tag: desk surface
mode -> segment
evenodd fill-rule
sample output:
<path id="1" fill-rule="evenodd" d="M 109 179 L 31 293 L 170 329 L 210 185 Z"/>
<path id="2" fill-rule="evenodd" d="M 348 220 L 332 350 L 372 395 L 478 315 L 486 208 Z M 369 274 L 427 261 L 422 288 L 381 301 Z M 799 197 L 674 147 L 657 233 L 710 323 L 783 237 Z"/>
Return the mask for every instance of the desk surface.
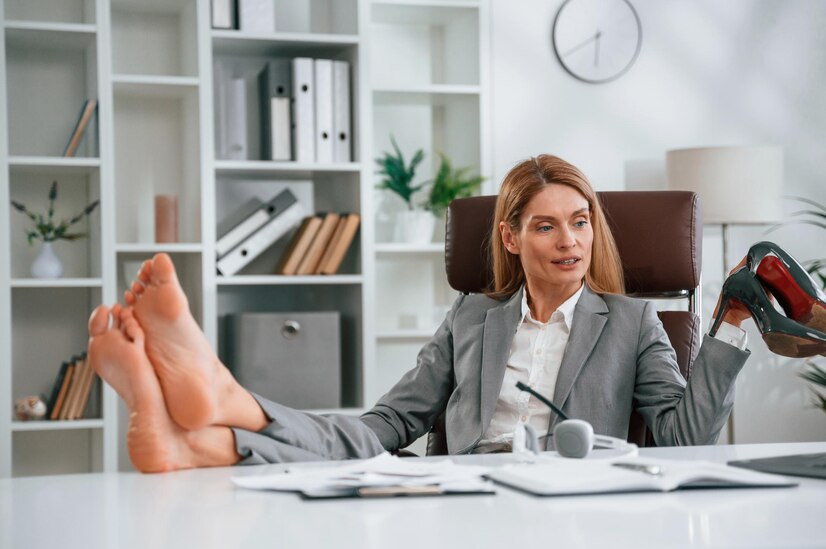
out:
<path id="1" fill-rule="evenodd" d="M 556 498 L 537 498 L 498 486 L 498 495 L 304 502 L 295 494 L 249 491 L 234 487 L 229 479 L 239 469 L 223 468 L 154 475 L 131 473 L 22 478 L 0 480 L 0 548 L 174 548 L 293 547 L 346 548 L 529 547 L 542 540 L 554 541 L 554 546 L 625 547 L 777 547 L 826 546 L 826 480 L 801 479 L 797 488 L 714 490 Z M 665 459 L 705 459 L 719 462 L 767 456 L 826 451 L 826 442 L 818 443 L 643 449 L 640 454 Z"/>

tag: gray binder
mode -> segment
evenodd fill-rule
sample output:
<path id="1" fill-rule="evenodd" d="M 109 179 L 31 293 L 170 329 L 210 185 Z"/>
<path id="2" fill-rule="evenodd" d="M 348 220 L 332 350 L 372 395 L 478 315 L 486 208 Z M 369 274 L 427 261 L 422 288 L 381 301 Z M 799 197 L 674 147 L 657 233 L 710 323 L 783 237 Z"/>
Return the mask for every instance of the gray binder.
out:
<path id="1" fill-rule="evenodd" d="M 339 312 L 303 312 L 299 313 L 251 313 L 227 315 L 227 356 L 229 365 L 240 384 L 248 390 L 274 401 L 298 409 L 336 408 L 341 406 L 340 321 Z"/>

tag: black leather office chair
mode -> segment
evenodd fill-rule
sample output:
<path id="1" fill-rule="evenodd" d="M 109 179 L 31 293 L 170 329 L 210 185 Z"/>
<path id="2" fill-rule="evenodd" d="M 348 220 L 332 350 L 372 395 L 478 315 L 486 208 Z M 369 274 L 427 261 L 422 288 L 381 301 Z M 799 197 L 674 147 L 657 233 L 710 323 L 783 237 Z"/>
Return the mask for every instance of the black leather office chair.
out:
<path id="1" fill-rule="evenodd" d="M 617 245 L 624 272 L 627 295 L 646 298 L 683 298 L 688 300 L 688 311 L 667 311 L 658 313 L 676 354 L 682 375 L 688 379 L 700 345 L 700 320 L 697 314 L 701 265 L 701 247 L 702 241 L 700 204 L 696 194 L 682 191 L 597 192 Z M 464 293 L 479 293 L 489 288 L 492 280 L 488 243 L 494 213 L 495 195 L 455 200 L 449 207 L 446 229 L 445 256 L 448 281 L 452 288 Z M 628 410 L 632 415 L 627 439 L 641 446 L 654 446 L 653 438 L 640 415 L 635 411 Z M 427 455 L 443 455 L 447 453 L 443 413 L 434 425 L 428 437 Z"/>

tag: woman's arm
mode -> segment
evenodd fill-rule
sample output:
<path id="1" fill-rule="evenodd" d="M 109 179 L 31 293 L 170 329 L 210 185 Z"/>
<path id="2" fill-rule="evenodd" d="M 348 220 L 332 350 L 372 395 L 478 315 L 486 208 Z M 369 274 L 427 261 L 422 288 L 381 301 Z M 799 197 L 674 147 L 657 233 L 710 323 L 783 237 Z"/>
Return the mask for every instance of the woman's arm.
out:
<path id="1" fill-rule="evenodd" d="M 733 406 L 734 400 L 734 382 L 750 353 L 708 336 L 704 336 L 698 355 L 693 364 L 691 376 L 687 384 L 679 372 L 674 351 L 651 303 L 646 303 L 641 322 L 634 401 L 659 446 L 714 444 Z"/>

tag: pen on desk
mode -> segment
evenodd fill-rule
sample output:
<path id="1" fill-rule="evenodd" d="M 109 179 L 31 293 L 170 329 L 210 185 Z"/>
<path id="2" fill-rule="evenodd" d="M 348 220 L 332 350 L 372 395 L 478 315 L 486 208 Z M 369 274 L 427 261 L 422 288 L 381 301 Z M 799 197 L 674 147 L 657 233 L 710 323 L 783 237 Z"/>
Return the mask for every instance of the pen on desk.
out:
<path id="1" fill-rule="evenodd" d="M 623 462 L 612 463 L 613 466 L 644 473 L 648 475 L 657 477 L 663 474 L 662 468 L 657 465 Z"/>

